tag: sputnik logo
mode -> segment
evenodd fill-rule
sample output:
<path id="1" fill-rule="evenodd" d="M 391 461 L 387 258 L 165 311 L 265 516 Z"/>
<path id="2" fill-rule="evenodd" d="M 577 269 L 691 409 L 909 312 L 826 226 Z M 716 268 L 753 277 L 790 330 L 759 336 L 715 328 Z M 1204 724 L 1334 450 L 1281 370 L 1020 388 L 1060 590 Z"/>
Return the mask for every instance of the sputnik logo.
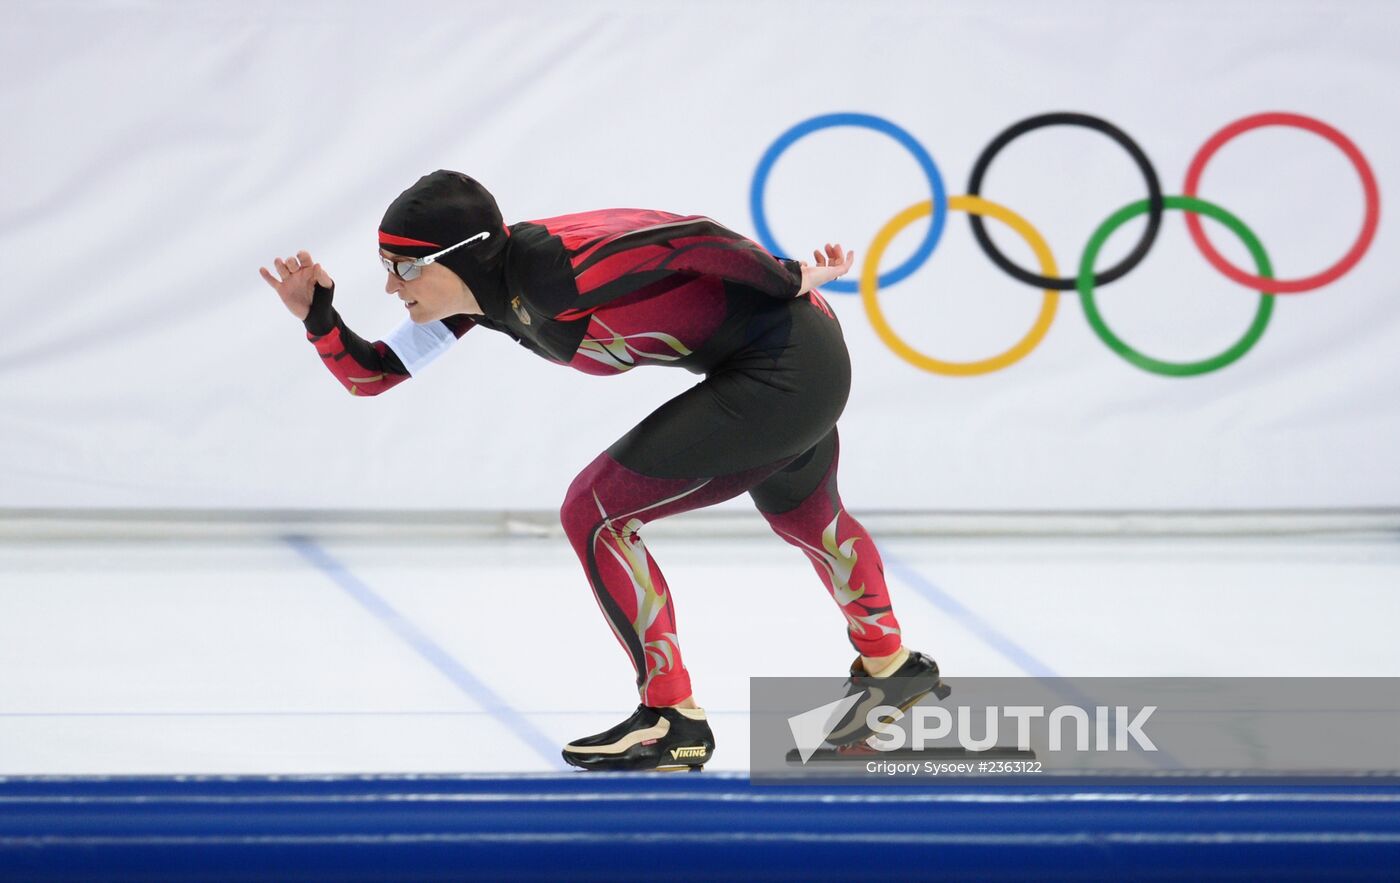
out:
<path id="1" fill-rule="evenodd" d="M 866 694 L 862 691 L 802 713 L 788 718 L 788 725 L 803 764 L 818 750 L 846 713 Z"/>

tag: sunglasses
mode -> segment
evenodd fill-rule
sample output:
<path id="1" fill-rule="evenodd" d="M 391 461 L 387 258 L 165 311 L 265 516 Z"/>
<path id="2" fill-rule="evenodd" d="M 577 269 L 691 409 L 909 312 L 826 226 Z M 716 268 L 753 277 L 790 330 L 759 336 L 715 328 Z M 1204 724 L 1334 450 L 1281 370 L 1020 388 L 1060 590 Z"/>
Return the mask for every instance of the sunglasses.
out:
<path id="1" fill-rule="evenodd" d="M 402 258 L 391 258 L 380 255 L 382 265 L 385 269 L 403 281 L 411 281 L 419 277 L 424 267 L 434 263 L 441 257 L 456 249 L 479 240 L 489 239 L 490 231 L 483 231 L 471 237 L 439 251 L 426 256 L 414 259 Z"/>

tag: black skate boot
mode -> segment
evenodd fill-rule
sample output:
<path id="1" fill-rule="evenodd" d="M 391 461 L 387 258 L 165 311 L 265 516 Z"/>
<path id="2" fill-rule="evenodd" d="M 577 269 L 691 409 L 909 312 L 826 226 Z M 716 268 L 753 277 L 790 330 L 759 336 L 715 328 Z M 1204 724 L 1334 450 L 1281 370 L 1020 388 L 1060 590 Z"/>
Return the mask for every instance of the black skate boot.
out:
<path id="1" fill-rule="evenodd" d="M 641 770 L 700 770 L 713 754 L 715 740 L 702 709 L 639 706 L 635 713 L 618 725 L 602 733 L 576 740 L 563 748 L 562 756 L 570 764 L 584 769 L 614 771 Z"/>
<path id="2" fill-rule="evenodd" d="M 931 692 L 941 701 L 951 693 L 951 689 L 941 681 L 938 665 L 933 659 L 919 652 L 903 650 L 904 659 L 896 658 L 882 675 L 872 676 L 866 673 L 860 657 L 851 665 L 847 695 L 865 693 L 862 697 L 842 718 L 826 739 L 829 744 L 837 747 L 859 745 L 875 733 L 866 722 L 867 712 L 881 705 L 894 706 L 905 712 Z M 882 721 L 888 723 L 892 718 L 882 717 Z"/>

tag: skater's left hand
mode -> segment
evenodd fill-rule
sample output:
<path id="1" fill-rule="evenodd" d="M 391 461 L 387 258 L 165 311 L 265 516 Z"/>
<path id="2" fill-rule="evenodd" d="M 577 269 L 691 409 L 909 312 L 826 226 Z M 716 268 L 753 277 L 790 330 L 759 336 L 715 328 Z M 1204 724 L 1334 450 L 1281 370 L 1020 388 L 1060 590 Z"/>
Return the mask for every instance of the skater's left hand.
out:
<path id="1" fill-rule="evenodd" d="M 802 285 L 799 296 L 844 275 L 853 267 L 855 252 L 845 252 L 841 245 L 827 243 L 825 247 L 825 254 L 819 250 L 814 251 L 815 266 L 800 261 L 802 272 Z"/>

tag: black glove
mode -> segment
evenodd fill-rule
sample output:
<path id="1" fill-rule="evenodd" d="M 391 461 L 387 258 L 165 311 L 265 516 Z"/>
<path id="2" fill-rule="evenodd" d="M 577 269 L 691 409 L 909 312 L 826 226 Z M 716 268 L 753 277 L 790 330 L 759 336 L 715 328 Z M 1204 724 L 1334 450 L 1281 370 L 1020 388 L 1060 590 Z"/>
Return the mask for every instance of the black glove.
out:
<path id="1" fill-rule="evenodd" d="M 306 317 L 303 321 L 307 332 L 318 337 L 327 334 L 336 326 L 336 314 L 332 305 L 334 286 L 325 287 L 317 283 L 314 288 L 312 304 Z"/>

